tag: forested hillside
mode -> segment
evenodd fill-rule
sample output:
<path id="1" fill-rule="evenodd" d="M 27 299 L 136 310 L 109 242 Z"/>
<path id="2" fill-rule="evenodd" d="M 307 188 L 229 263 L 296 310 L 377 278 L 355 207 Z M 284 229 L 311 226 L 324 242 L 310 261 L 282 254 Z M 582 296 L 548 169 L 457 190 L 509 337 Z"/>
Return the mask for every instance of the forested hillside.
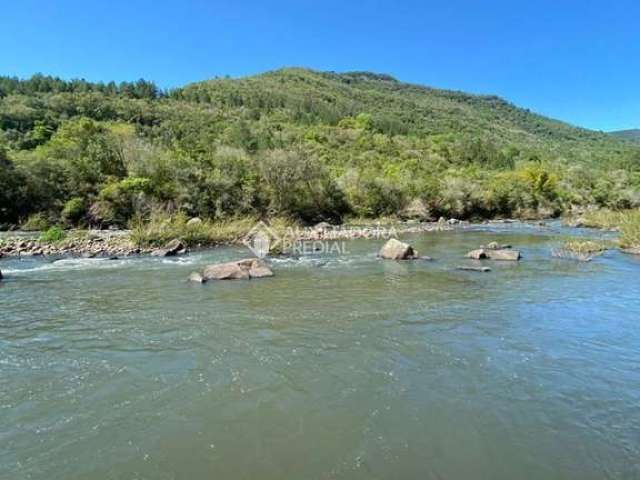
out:
<path id="1" fill-rule="evenodd" d="M 289 216 L 310 222 L 322 219 L 339 220 L 346 216 L 403 215 L 409 205 L 424 207 L 417 209 L 423 217 L 454 216 L 461 218 L 558 214 L 574 206 L 625 208 L 640 206 L 640 147 L 607 134 L 581 129 L 531 113 L 494 96 L 480 96 L 401 83 L 389 76 L 362 72 L 336 74 L 299 69 L 286 69 L 241 79 L 214 79 L 165 93 L 149 82 L 96 84 L 83 81 L 68 81 L 37 75 L 28 80 L 0 77 L 0 224 L 25 223 L 33 228 L 58 223 L 68 225 L 125 226 L 132 218 L 145 219 L 153 212 L 176 212 L 216 219 L 237 216 Z"/>

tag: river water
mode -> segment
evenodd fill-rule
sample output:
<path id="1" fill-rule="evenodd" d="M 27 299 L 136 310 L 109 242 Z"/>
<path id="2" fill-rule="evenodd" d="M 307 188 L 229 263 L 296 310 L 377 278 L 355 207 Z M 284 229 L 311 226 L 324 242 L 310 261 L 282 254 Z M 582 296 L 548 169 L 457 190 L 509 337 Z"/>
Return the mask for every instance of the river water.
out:
<path id="1" fill-rule="evenodd" d="M 552 258 L 550 253 L 562 235 L 582 232 L 519 225 L 403 237 L 434 262 L 385 262 L 374 257 L 381 241 L 355 240 L 346 244 L 347 251 L 272 262 L 276 277 L 260 280 L 195 284 L 184 282 L 189 273 L 205 264 L 248 256 L 242 248 L 215 249 L 175 259 L 133 258 L 118 260 L 1 260 L 0 267 L 6 278 L 0 285 L 0 478 L 5 479 L 457 479 L 637 479 L 640 471 L 640 259 L 611 251 L 588 264 Z M 521 263 L 489 263 L 492 273 L 455 271 L 466 251 L 493 240 L 514 244 L 525 255 Z"/>

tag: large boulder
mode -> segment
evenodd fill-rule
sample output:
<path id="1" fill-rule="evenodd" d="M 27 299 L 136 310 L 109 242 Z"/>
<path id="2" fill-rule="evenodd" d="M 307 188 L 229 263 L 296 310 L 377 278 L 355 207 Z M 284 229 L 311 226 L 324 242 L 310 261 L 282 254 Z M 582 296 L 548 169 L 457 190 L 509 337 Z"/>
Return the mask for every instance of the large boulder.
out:
<path id="1" fill-rule="evenodd" d="M 164 257 L 177 255 L 186 251 L 186 247 L 181 241 L 177 239 L 173 239 L 161 248 L 152 251 L 151 254 L 153 256 Z"/>
<path id="2" fill-rule="evenodd" d="M 187 221 L 186 225 L 191 227 L 194 226 L 198 226 L 202 224 L 202 220 L 198 217 L 194 217 Z"/>
<path id="3" fill-rule="evenodd" d="M 418 255 L 411 245 L 400 241 L 394 238 L 392 238 L 382 247 L 378 254 L 378 256 L 384 259 L 397 260 L 406 260 L 418 258 Z"/>
<path id="4" fill-rule="evenodd" d="M 502 249 L 498 250 L 493 250 L 489 252 L 489 257 L 491 260 L 506 261 L 516 261 L 520 260 L 521 256 L 520 252 L 518 250 L 506 249 Z"/>
<path id="5" fill-rule="evenodd" d="M 250 278 L 261 278 L 270 277 L 274 275 L 273 271 L 269 267 L 263 260 L 253 259 L 249 265 L 249 274 Z"/>
<path id="6" fill-rule="evenodd" d="M 485 259 L 489 258 L 487 251 L 481 248 L 482 249 L 473 250 L 466 254 L 466 257 L 469 258 L 477 260 Z"/>
<path id="7" fill-rule="evenodd" d="M 261 278 L 273 276 L 273 272 L 263 260 L 250 258 L 237 261 L 210 265 L 205 268 L 202 274 L 203 281 L 214 280 L 223 280 L 242 279 Z"/>

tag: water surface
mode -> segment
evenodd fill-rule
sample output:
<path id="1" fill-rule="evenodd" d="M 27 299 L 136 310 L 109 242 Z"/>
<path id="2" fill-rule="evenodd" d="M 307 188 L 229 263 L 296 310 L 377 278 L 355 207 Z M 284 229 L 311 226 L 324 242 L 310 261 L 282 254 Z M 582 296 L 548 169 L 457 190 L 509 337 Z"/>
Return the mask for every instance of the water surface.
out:
<path id="1" fill-rule="evenodd" d="M 612 251 L 588 264 L 552 259 L 550 253 L 562 234 L 581 232 L 552 228 L 508 226 L 407 237 L 421 252 L 437 259 L 432 262 L 383 262 L 374 257 L 381 241 L 360 240 L 347 243 L 348 253 L 274 261 L 275 278 L 199 285 L 184 282 L 190 272 L 208 263 L 247 256 L 241 248 L 211 250 L 176 259 L 129 258 L 120 260 L 70 259 L 54 262 L 49 259 L 1 260 L 0 267 L 7 278 L 0 285 L 0 479 L 72 479 L 281 479 L 285 478 L 326 479 L 591 479 L 640 478 L 640 260 Z M 520 247 L 525 258 L 519 263 L 490 263 L 491 273 L 455 271 L 466 251 L 494 240 Z"/>

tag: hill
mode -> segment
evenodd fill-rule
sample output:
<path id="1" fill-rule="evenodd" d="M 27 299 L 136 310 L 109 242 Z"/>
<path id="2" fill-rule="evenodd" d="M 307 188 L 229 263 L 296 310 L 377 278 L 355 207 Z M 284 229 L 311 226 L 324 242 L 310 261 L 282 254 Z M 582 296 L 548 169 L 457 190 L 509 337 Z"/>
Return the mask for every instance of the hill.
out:
<path id="1" fill-rule="evenodd" d="M 296 68 L 289 68 L 241 79 L 219 79 L 193 84 L 172 93 L 174 97 L 228 108 L 242 106 L 264 112 L 285 111 L 299 121 L 335 124 L 342 118 L 363 113 L 372 114 L 373 128 L 385 133 L 414 134 L 418 135 L 467 134 L 482 137 L 504 143 L 510 142 L 525 145 L 546 145 L 549 141 L 565 146 L 586 142 L 612 144 L 605 134 L 575 127 L 519 108 L 496 96 L 473 95 L 462 92 L 437 89 L 399 82 L 391 76 L 365 72 L 349 72 L 345 73 L 319 72 Z"/>
<path id="2" fill-rule="evenodd" d="M 216 219 L 238 216 L 291 216 L 308 222 L 324 219 L 338 220 L 351 215 L 372 217 L 408 214 L 407 206 L 420 204 L 423 217 L 445 215 L 461 217 L 526 216 L 557 214 L 576 206 L 632 207 L 640 204 L 640 147 L 607 134 L 583 129 L 530 112 L 497 97 L 470 94 L 403 83 L 388 75 L 365 72 L 335 73 L 289 68 L 244 78 L 208 80 L 165 92 L 146 80 L 120 84 L 62 80 L 40 74 L 26 80 L 0 76 L 0 223 L 26 222 L 30 227 L 59 222 L 69 225 L 124 225 L 136 219 L 144 221 L 154 212 L 176 212 Z"/>
<path id="3" fill-rule="evenodd" d="M 611 132 L 609 134 L 619 138 L 635 141 L 640 141 L 640 129 L 632 129 L 628 130 L 624 130 Z"/>

